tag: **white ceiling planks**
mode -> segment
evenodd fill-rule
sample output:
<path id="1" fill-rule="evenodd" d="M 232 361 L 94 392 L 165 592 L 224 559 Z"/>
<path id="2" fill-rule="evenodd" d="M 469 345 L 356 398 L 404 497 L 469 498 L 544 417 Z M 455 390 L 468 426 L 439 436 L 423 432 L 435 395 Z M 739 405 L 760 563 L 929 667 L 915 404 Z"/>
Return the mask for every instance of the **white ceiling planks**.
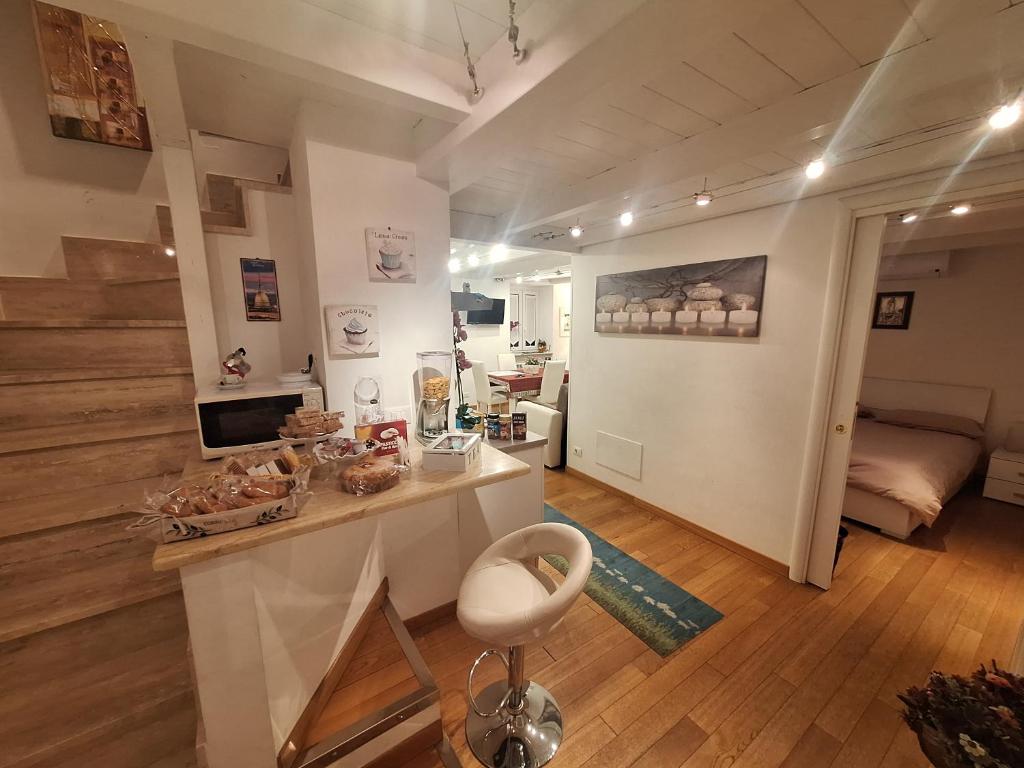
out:
<path id="1" fill-rule="evenodd" d="M 664 69 L 653 78 L 645 83 L 645 87 L 695 111 L 720 124 L 732 118 L 756 110 L 756 105 L 709 77 L 693 66 L 685 62 L 676 62 Z"/>
<path id="2" fill-rule="evenodd" d="M 581 120 L 586 124 L 594 126 L 645 146 L 651 151 L 680 141 L 683 136 L 633 113 L 626 109 L 610 104 L 601 104 L 590 107 L 582 113 Z"/>
<path id="3" fill-rule="evenodd" d="M 684 57 L 688 64 L 742 98 L 760 107 L 767 106 L 802 89 L 802 85 L 739 38 L 731 34 L 715 40 L 714 44 L 703 49 L 699 54 Z"/>
<path id="4" fill-rule="evenodd" d="M 832 79 L 856 68 L 859 63 L 816 19 L 794 0 L 781 3 L 769 3 L 758 13 L 754 14 L 735 31 L 739 37 L 806 88 Z"/>
<path id="5" fill-rule="evenodd" d="M 862 64 L 873 62 L 887 55 L 924 41 L 924 36 L 903 0 L 805 0 L 800 0 L 803 7 L 848 51 Z"/>
<path id="6" fill-rule="evenodd" d="M 911 7 L 913 18 L 928 38 L 933 38 L 952 30 L 964 24 L 971 23 L 1012 6 L 1010 0 L 907 0 L 907 4 Z"/>
<path id="7" fill-rule="evenodd" d="M 716 126 L 718 123 L 684 105 L 644 86 L 639 87 L 632 87 L 612 99 L 612 105 L 644 119 L 675 134 L 679 137 L 685 138 Z"/>
<path id="8" fill-rule="evenodd" d="M 647 150 L 643 145 L 596 126 L 577 121 L 568 124 L 557 129 L 557 136 L 602 151 L 613 157 L 626 160 L 632 160 Z"/>
<path id="9" fill-rule="evenodd" d="M 746 158 L 744 162 L 753 167 L 759 169 L 764 173 L 771 174 L 782 172 L 793 168 L 797 165 L 792 160 L 774 152 L 768 152 L 752 157 Z"/>

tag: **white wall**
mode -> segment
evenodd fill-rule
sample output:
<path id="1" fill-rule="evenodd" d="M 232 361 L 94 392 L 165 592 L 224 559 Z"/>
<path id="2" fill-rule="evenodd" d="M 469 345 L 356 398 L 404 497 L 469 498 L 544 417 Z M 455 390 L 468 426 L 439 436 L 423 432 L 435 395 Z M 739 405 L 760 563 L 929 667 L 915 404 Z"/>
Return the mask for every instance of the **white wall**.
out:
<path id="1" fill-rule="evenodd" d="M 162 170 L 158 154 L 53 137 L 50 126 L 29 0 L 11 0 L 0 4 L 0 45 L 6 65 L 0 69 L 0 233 L 0 275 L 65 277 L 60 235 L 67 235 L 132 240 L 158 240 L 154 205 L 167 201 Z"/>
<path id="2" fill-rule="evenodd" d="M 583 457 L 569 456 L 569 465 L 780 562 L 789 562 L 823 308 L 827 266 L 840 206 L 830 198 L 815 199 L 743 213 L 589 247 L 572 259 L 573 297 L 572 364 L 569 445 L 583 448 Z M 759 339 L 672 338 L 607 336 L 594 333 L 595 279 L 599 274 L 755 255 L 768 254 L 761 332 Z M 643 444 L 642 480 L 637 481 L 594 462 L 596 434 L 599 429 Z"/>
<path id="3" fill-rule="evenodd" d="M 251 236 L 204 233 L 219 351 L 222 358 L 229 352 L 239 347 L 246 348 L 248 362 L 254 367 L 251 376 L 254 380 L 272 380 L 279 373 L 304 367 L 307 353 L 320 351 L 309 346 L 305 331 L 305 317 L 300 280 L 300 259 L 296 247 L 296 226 L 293 198 L 290 194 L 247 190 Z M 241 278 L 240 258 L 274 259 L 276 264 L 282 321 L 247 321 Z"/>
<path id="4" fill-rule="evenodd" d="M 487 371 L 498 370 L 497 354 L 509 352 L 508 302 L 510 289 L 509 280 L 498 282 L 491 278 L 463 278 L 456 274 L 451 278 L 451 291 L 462 291 L 464 283 L 469 282 L 471 291 L 481 293 L 490 298 L 506 300 L 505 322 L 500 325 L 465 325 L 469 338 L 461 345 L 466 353 L 468 359 L 482 362 Z M 474 402 L 475 394 L 472 372 L 467 370 L 463 375 L 464 391 L 468 401 Z M 464 326 L 466 322 L 466 313 L 462 315 Z"/>
<path id="5" fill-rule="evenodd" d="M 238 140 L 221 136 L 202 134 L 193 128 L 190 132 L 198 187 L 205 206 L 209 200 L 206 191 L 206 174 L 211 173 L 259 181 L 272 184 L 280 184 L 288 163 L 288 149 Z"/>
<path id="6" fill-rule="evenodd" d="M 1024 325 L 1024 245 L 992 247 L 953 252 L 948 276 L 938 279 L 885 281 L 878 284 L 879 291 L 915 291 L 909 330 L 871 330 L 864 375 L 885 378 L 988 387 L 993 393 L 986 429 L 986 441 L 989 449 L 997 447 L 1005 437 L 1008 424 L 1015 420 L 1024 420 L 1024 356 L 1022 352 L 1021 332 Z"/>
<path id="7" fill-rule="evenodd" d="M 304 299 L 316 313 L 321 334 L 319 351 L 330 407 L 353 412 L 352 389 L 360 376 L 382 376 L 385 407 L 412 405 L 412 375 L 416 365 L 416 351 L 451 349 L 450 277 L 447 267 L 449 248 L 448 192 L 416 177 L 416 164 L 345 149 L 332 131 L 337 114 L 327 105 L 307 103 L 300 114 L 291 151 L 295 186 L 306 185 L 306 190 L 296 190 L 296 211 L 299 230 L 308 222 L 312 229 L 312 261 L 308 252 L 304 264 L 315 263 L 315 281 L 305 276 L 306 285 L 316 283 L 317 298 L 304 293 Z M 326 334 L 323 330 L 323 305 L 349 303 L 377 305 L 379 314 L 381 354 L 376 358 L 330 360 L 326 356 Z M 416 284 L 372 283 L 368 280 L 364 228 L 389 226 L 415 232 L 418 276 Z"/>

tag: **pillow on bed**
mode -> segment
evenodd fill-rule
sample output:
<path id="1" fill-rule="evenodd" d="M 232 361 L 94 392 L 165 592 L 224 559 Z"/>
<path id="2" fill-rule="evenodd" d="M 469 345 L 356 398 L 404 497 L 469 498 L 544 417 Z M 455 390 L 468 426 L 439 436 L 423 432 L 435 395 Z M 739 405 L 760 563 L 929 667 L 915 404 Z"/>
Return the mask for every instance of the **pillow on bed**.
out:
<path id="1" fill-rule="evenodd" d="M 902 409 L 888 409 L 870 408 L 874 421 L 897 426 L 936 431 L 977 439 L 984 437 L 985 433 L 983 427 L 975 421 L 966 417 L 931 412 Z"/>

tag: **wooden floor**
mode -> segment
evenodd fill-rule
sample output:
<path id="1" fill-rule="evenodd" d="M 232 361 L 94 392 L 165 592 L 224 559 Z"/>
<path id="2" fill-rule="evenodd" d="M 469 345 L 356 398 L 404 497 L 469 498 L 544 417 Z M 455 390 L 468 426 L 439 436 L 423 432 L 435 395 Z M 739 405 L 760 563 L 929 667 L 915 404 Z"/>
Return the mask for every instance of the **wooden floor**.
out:
<path id="1" fill-rule="evenodd" d="M 910 731 L 900 722 L 896 691 L 924 681 L 932 668 L 966 673 L 984 660 L 1008 660 L 1024 613 L 1024 516 L 1019 508 L 983 499 L 975 491 L 954 499 L 933 530 L 920 530 L 905 544 L 853 525 L 830 591 L 795 583 L 580 480 L 547 471 L 546 501 L 726 614 L 717 625 L 663 660 L 587 597 L 582 597 L 553 636 L 527 650 L 527 674 L 551 690 L 562 708 L 568 734 L 552 768 L 592 767 L 695 768 L 927 766 Z M 464 742 L 465 682 L 468 666 L 483 648 L 450 619 L 413 633 L 441 688 L 444 726 L 464 767 L 476 765 Z M 437 756 L 425 755 L 405 768 L 438 768 Z M 500 665 L 495 664 L 484 682 L 500 677 Z"/>

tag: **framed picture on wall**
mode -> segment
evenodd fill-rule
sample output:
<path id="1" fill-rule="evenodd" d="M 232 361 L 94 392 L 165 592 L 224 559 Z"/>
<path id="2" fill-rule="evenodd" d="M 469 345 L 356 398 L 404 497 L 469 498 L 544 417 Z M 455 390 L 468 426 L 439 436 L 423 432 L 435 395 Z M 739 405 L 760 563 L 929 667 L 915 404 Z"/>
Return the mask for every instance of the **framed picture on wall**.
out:
<path id="1" fill-rule="evenodd" d="M 562 337 L 569 337 L 571 334 L 571 309 L 564 307 L 559 307 L 559 335 Z"/>
<path id="2" fill-rule="evenodd" d="M 914 295 L 913 290 L 903 292 L 877 292 L 872 325 L 872 329 L 908 329 L 909 325 Z"/>
<path id="3" fill-rule="evenodd" d="M 391 227 L 377 228 L 370 227 L 365 230 L 366 249 L 369 280 L 375 282 L 416 283 L 416 274 L 415 237 L 413 232 L 392 229 Z"/>
<path id="4" fill-rule="evenodd" d="M 275 260 L 240 258 L 246 316 L 247 321 L 281 321 L 281 312 Z"/>
<path id="5" fill-rule="evenodd" d="M 378 357 L 380 350 L 378 311 L 375 305 L 325 305 L 325 319 L 327 327 L 328 351 L 331 358 Z"/>

